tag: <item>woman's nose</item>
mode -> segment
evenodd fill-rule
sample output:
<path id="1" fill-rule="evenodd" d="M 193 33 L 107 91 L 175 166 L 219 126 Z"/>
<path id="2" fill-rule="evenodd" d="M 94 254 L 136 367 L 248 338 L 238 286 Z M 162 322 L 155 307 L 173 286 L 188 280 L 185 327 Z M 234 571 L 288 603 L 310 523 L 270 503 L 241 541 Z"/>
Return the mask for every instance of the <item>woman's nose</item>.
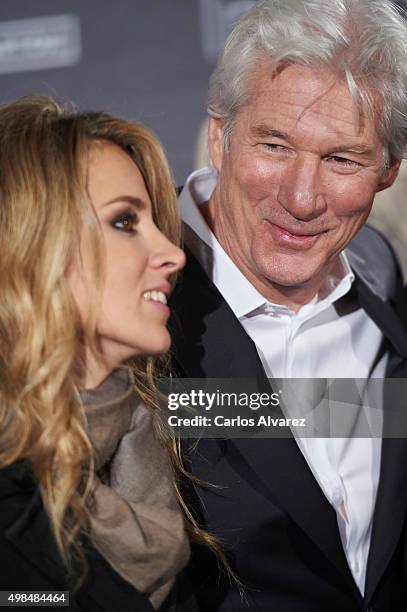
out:
<path id="1" fill-rule="evenodd" d="M 173 243 L 157 228 L 157 232 L 159 236 L 159 240 L 152 259 L 153 266 L 156 267 L 165 268 L 166 274 L 170 275 L 184 267 L 186 259 L 184 251 Z"/>

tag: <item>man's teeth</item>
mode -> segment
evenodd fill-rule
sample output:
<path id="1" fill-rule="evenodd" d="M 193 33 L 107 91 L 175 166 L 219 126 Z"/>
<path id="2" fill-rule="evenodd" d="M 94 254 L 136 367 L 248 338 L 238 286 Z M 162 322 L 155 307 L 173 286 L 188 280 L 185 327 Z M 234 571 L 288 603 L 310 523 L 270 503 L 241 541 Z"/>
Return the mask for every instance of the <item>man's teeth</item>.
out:
<path id="1" fill-rule="evenodd" d="M 143 295 L 144 300 L 149 301 L 154 301 L 159 302 L 163 304 L 167 304 L 167 300 L 166 296 L 163 292 L 159 291 L 146 291 Z"/>

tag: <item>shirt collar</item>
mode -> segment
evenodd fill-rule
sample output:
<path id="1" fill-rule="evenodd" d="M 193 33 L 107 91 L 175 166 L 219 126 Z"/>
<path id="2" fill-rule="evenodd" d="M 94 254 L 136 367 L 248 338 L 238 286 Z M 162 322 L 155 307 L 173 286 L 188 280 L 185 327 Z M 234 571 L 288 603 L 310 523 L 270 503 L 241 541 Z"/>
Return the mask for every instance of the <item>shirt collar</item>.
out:
<path id="1" fill-rule="evenodd" d="M 264 297 L 246 278 L 226 253 L 206 223 L 198 208 L 209 200 L 216 185 L 217 176 L 215 170 L 211 168 L 203 168 L 192 173 L 188 178 L 180 195 L 180 203 L 181 215 L 186 227 L 185 242 L 195 256 L 204 268 L 206 272 L 231 308 L 237 318 L 241 318 L 266 305 L 270 308 L 285 309 L 281 305 L 270 304 Z M 314 314 L 326 308 L 348 292 L 355 278 L 344 250 L 340 255 L 338 265 L 335 270 L 328 278 L 322 289 L 319 298 L 315 297 L 307 304 L 300 309 L 297 314 L 310 315 L 311 310 Z M 286 308 L 287 312 L 293 312 Z"/>

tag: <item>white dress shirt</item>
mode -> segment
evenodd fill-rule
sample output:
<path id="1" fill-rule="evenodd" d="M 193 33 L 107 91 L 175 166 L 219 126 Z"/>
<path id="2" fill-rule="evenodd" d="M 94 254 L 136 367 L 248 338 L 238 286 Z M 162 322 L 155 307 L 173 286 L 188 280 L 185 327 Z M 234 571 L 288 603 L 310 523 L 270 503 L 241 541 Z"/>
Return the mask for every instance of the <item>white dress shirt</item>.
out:
<path id="1" fill-rule="evenodd" d="M 354 276 L 344 251 L 340 256 L 341 269 L 336 277 L 327 279 L 322 296 L 316 296 L 296 313 L 285 306 L 268 302 L 250 283 L 225 252 L 199 212 L 199 206 L 208 201 L 216 184 L 216 173 L 208 168 L 194 172 L 189 177 L 180 196 L 182 221 L 194 231 L 186 233 L 186 244 L 202 264 L 202 252 L 197 237 L 211 249 L 211 279 L 255 344 L 266 374 L 270 378 L 341 378 L 366 379 L 370 376 L 380 378 L 384 377 L 387 360 L 386 354 L 375 364 L 382 342 L 382 332 L 361 308 L 342 316 L 338 314 L 333 304 L 350 291 Z M 350 568 L 360 592 L 364 593 L 373 514 L 380 472 L 381 438 L 357 438 L 352 436 L 344 438 L 295 437 L 298 445 L 321 488 L 336 512 L 341 539 Z"/>

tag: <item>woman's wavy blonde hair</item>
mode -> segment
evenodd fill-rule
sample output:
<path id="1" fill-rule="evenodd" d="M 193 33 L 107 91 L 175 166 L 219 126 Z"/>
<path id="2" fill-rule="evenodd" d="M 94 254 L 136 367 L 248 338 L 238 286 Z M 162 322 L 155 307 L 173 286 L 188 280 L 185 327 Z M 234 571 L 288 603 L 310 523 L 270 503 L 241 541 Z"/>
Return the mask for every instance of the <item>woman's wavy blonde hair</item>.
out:
<path id="1" fill-rule="evenodd" d="M 160 145 L 152 134 L 140 125 L 100 112 L 78 113 L 63 107 L 50 97 L 30 96 L 0 108 L 0 392 L 0 466 L 4 467 L 18 460 L 29 460 L 40 485 L 44 505 L 49 515 L 57 544 L 65 563 L 72 569 L 76 558 L 84 562 L 79 535 L 86 525 L 93 470 L 92 450 L 86 431 L 83 412 L 77 390 L 82 375 L 79 357 L 85 345 L 97 353 L 95 315 L 83 325 L 65 273 L 73 265 L 80 265 L 80 233 L 86 231 L 94 248 L 95 282 L 93 303 L 97 304 L 103 273 L 100 232 L 96 215 L 87 193 L 86 180 L 89 145 L 96 140 L 106 140 L 119 146 L 131 156 L 142 174 L 152 203 L 154 220 L 161 231 L 174 243 L 180 243 L 180 224 L 175 190 L 166 158 Z M 152 359 L 141 359 L 135 366 L 140 393 L 150 406 L 154 405 L 154 387 L 155 367 Z M 215 539 L 200 530 L 180 498 L 192 533 L 196 539 L 218 548 Z M 173 440 L 167 443 L 176 475 L 184 472 Z"/>

